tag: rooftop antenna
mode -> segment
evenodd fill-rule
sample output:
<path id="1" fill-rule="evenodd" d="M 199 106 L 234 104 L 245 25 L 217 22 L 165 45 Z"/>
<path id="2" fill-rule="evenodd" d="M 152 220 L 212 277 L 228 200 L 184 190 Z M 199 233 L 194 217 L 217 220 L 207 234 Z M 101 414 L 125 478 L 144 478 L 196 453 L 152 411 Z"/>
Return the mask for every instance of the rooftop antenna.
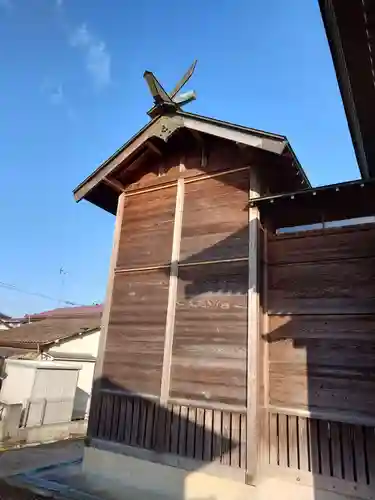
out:
<path id="1" fill-rule="evenodd" d="M 183 86 L 186 84 L 193 74 L 198 60 L 195 60 L 174 88 L 169 94 L 166 92 L 153 73 L 145 70 L 144 77 L 154 100 L 154 106 L 146 113 L 152 118 L 165 114 L 177 111 L 183 106 L 191 102 L 196 99 L 196 95 L 194 91 L 190 91 L 182 93 L 179 93 Z"/>

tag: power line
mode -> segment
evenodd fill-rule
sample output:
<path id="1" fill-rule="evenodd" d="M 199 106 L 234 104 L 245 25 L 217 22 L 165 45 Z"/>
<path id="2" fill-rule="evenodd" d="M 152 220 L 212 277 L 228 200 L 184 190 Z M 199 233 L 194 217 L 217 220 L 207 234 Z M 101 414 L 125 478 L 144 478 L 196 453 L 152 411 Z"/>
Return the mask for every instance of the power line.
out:
<path id="1" fill-rule="evenodd" d="M 39 297 L 47 300 L 58 301 L 64 304 L 74 306 L 83 306 L 83 304 L 81 304 L 66 300 L 58 299 L 55 298 L 42 293 L 36 292 L 32 292 L 25 290 L 22 289 L 13 284 L 6 283 L 0 281 L 0 288 L 3 288 L 8 290 L 17 291 L 17 292 L 25 294 Z"/>

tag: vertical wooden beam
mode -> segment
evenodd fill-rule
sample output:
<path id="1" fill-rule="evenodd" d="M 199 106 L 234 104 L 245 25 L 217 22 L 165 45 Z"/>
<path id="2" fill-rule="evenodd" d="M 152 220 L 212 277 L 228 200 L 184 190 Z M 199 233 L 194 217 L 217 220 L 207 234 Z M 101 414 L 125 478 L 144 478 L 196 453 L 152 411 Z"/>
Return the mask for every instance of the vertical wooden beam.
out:
<path id="1" fill-rule="evenodd" d="M 270 436 L 269 419 L 270 418 L 269 411 L 269 344 L 268 339 L 269 327 L 268 304 L 268 233 L 267 228 L 264 227 L 262 231 L 262 276 L 261 291 L 262 313 L 262 337 L 260 341 L 262 343 L 261 364 L 260 369 L 263 385 L 262 404 L 263 408 L 261 414 L 262 425 L 260 430 L 261 434 L 262 446 L 259 465 L 261 466 L 269 463 Z"/>
<path id="2" fill-rule="evenodd" d="M 92 437 L 92 427 L 96 425 L 95 421 L 96 417 L 93 413 L 97 407 L 96 400 L 99 401 L 100 395 L 101 380 L 102 376 L 105 351 L 110 314 L 112 302 L 115 273 L 115 269 L 118 257 L 120 237 L 125 203 L 125 193 L 119 194 L 117 209 L 114 231 L 112 251 L 110 260 L 109 273 L 103 311 L 101 319 L 101 326 L 98 349 L 97 358 L 95 365 L 94 371 L 92 392 L 89 419 L 88 428 L 88 437 Z"/>
<path id="3" fill-rule="evenodd" d="M 114 231 L 112 251 L 110 261 L 109 274 L 103 310 L 101 320 L 101 328 L 99 342 L 97 359 L 94 371 L 94 382 L 101 378 L 103 369 L 104 356 L 111 308 L 112 303 L 115 274 L 115 269 L 118 257 L 120 237 L 125 203 L 125 193 L 122 193 L 118 199 L 118 203 Z"/>
<path id="4" fill-rule="evenodd" d="M 247 483 L 250 484 L 254 483 L 258 465 L 259 435 L 258 431 L 259 409 L 259 360 L 260 328 L 259 293 L 260 289 L 259 282 L 259 242 L 260 244 L 259 232 L 260 222 L 258 209 L 249 205 L 249 253 L 248 312 L 247 358 Z M 259 186 L 256 169 L 251 167 L 250 174 L 250 181 L 249 198 L 250 200 L 259 196 Z"/>
<path id="5" fill-rule="evenodd" d="M 172 356 L 172 350 L 175 321 L 175 313 L 177 297 L 178 273 L 178 264 L 180 252 L 184 198 L 184 178 L 178 178 L 177 188 L 175 214 L 173 238 L 170 275 L 168 301 L 165 334 L 164 351 L 160 398 L 160 405 L 166 405 L 168 400 L 170 387 L 170 379 Z M 181 162 L 179 168 L 182 173 L 185 169 L 185 164 Z"/>

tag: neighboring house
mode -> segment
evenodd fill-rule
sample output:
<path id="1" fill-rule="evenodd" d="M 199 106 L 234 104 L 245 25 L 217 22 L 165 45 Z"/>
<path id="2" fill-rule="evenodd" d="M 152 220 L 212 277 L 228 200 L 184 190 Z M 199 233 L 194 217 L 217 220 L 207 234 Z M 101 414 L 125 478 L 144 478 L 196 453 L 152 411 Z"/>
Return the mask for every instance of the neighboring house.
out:
<path id="1" fill-rule="evenodd" d="M 22 325 L 14 331 L 5 330 L 0 335 L 0 356 L 24 359 L 39 359 L 74 364 L 80 364 L 81 368 L 78 381 L 73 413 L 73 418 L 82 418 L 88 415 L 93 374 L 98 348 L 100 331 L 101 309 L 100 305 L 90 307 L 57 309 L 30 316 L 30 322 Z"/>
<path id="2" fill-rule="evenodd" d="M 21 320 L 17 318 L 13 318 L 0 312 L 0 330 L 7 330 L 18 326 L 25 320 Z"/>
<path id="3" fill-rule="evenodd" d="M 10 327 L 8 327 L 8 322 L 10 319 L 10 317 L 0 312 L 0 330 L 6 330 Z"/>

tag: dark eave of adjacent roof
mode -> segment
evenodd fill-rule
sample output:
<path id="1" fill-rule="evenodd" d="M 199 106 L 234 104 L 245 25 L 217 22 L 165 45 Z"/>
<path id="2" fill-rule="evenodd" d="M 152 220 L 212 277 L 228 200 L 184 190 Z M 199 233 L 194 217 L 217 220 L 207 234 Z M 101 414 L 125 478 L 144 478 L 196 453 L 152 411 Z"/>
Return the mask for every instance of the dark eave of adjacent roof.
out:
<path id="1" fill-rule="evenodd" d="M 250 205 L 259 208 L 261 217 L 271 223 L 272 227 L 285 227 L 297 225 L 306 225 L 318 222 L 340 220 L 371 216 L 375 215 L 374 203 L 375 197 L 375 178 L 366 180 L 358 180 L 322 186 L 293 192 L 261 197 L 251 200 Z"/>
<path id="2" fill-rule="evenodd" d="M 319 0 L 324 25 L 330 48 L 353 143 L 362 178 L 375 177 L 375 142 L 374 138 L 375 120 L 375 101 L 374 60 L 372 55 L 375 50 L 375 3 L 371 1 L 364 2 L 360 0 Z"/>
<path id="3" fill-rule="evenodd" d="M 298 161 L 286 137 L 210 118 L 180 111 L 172 115 L 166 115 L 158 117 L 152 120 L 103 163 L 74 190 L 74 196 L 77 202 L 88 196 L 95 188 L 124 162 L 135 156 L 148 140 L 153 138 L 167 142 L 174 132 L 181 128 L 212 135 L 241 144 L 260 148 L 280 155 L 287 150 L 305 185 L 309 187 L 310 183 L 302 167 Z"/>

